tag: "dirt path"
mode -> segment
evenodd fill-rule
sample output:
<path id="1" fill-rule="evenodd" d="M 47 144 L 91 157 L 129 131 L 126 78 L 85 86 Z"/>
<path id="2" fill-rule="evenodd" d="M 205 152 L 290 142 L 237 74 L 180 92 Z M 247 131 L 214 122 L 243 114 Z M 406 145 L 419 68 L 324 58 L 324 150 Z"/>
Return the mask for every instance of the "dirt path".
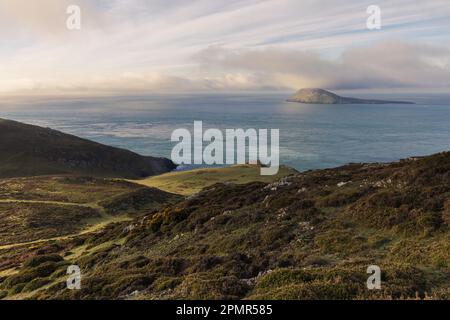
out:
<path id="1" fill-rule="evenodd" d="M 100 230 L 109 224 L 113 223 L 133 220 L 127 216 L 112 216 L 108 214 L 104 208 L 97 203 L 88 203 L 84 204 L 53 201 L 29 200 L 7 199 L 0 199 L 0 203 L 19 203 L 42 204 L 49 204 L 65 206 L 73 206 L 89 208 L 93 209 L 99 212 L 101 217 L 92 219 L 87 221 L 92 222 L 92 225 L 83 230 L 78 233 L 37 240 L 4 245 L 0 245 L 0 250 L 9 249 L 22 246 L 26 246 L 43 243 L 51 241 L 57 241 L 66 240 L 78 236 L 86 234 L 95 232 Z"/>
<path id="2" fill-rule="evenodd" d="M 11 199 L 0 199 L 0 203 L 20 203 L 41 204 L 50 204 L 66 206 L 73 206 L 86 207 L 93 208 L 95 204 L 90 203 L 82 204 L 83 203 L 78 203 L 62 202 L 56 201 L 36 200 L 31 200 Z"/>
<path id="3" fill-rule="evenodd" d="M 128 221 L 132 221 L 132 218 L 125 216 L 109 216 L 107 217 L 102 217 L 98 223 L 92 225 L 78 233 L 61 236 L 54 237 L 50 238 L 42 239 L 26 242 L 17 243 L 5 245 L 0 245 L 0 250 L 9 249 L 22 246 L 26 246 L 43 243 L 51 241 L 58 241 L 65 240 L 82 235 L 95 232 L 100 230 L 107 226 L 108 224 L 113 223 Z"/>

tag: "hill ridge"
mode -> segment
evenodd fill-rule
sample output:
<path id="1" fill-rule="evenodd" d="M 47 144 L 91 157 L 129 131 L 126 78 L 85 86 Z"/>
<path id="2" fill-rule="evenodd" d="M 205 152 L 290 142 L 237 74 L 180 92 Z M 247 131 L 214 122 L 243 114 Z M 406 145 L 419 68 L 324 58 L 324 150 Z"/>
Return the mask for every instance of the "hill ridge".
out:
<path id="1" fill-rule="evenodd" d="M 176 167 L 170 159 L 147 156 L 143 156 L 128 150 L 109 146 L 55 130 L 5 119 L 0 119 L 0 177 L 32 176 L 58 174 L 78 174 L 105 177 L 130 178 L 141 178 L 171 171 Z"/>

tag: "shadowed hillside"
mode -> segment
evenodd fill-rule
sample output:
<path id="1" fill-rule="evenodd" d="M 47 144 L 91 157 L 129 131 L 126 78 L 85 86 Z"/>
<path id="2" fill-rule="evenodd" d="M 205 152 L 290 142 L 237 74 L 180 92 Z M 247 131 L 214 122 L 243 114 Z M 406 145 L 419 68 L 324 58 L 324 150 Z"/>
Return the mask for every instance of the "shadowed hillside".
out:
<path id="1" fill-rule="evenodd" d="M 0 177 L 14 177 L 59 174 L 78 174 L 105 177 L 141 178 L 174 170 L 175 166 L 169 159 L 142 156 L 127 150 L 111 147 L 49 129 L 8 120 L 0 119 Z"/>

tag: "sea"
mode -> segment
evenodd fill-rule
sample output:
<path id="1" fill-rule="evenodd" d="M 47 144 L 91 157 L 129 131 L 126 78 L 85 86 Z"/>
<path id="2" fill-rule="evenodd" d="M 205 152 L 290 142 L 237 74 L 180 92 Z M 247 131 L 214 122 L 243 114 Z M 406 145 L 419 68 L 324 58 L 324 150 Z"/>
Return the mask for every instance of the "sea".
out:
<path id="1" fill-rule="evenodd" d="M 193 129 L 194 121 L 202 121 L 204 130 L 209 128 L 228 129 L 279 129 L 280 138 L 279 163 L 293 167 L 300 171 L 340 166 L 349 163 L 372 162 L 389 162 L 414 156 L 422 156 L 450 150 L 450 94 L 391 94 L 378 97 L 372 94 L 365 97 L 403 100 L 417 102 L 413 105 L 399 104 L 373 105 L 356 104 L 346 105 L 312 105 L 286 102 L 286 94 L 276 93 L 235 94 L 192 94 L 82 98 L 56 98 L 0 99 L 0 117 L 51 128 L 105 144 L 128 149 L 143 155 L 170 157 L 172 149 L 176 143 L 171 141 L 171 133 L 178 128 Z"/>

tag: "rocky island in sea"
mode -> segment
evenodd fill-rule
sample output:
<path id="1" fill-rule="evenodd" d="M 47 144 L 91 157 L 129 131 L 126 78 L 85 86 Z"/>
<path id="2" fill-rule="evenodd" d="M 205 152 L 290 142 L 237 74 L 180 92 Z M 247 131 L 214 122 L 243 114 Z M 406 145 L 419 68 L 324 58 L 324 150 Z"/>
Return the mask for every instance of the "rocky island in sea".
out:
<path id="1" fill-rule="evenodd" d="M 306 89 L 301 89 L 294 94 L 294 95 L 287 99 L 288 102 L 293 102 L 311 104 L 414 104 L 414 102 L 402 101 L 377 100 L 373 99 L 363 99 L 347 97 L 343 97 L 329 91 L 323 89 L 315 88 L 304 88 Z"/>

